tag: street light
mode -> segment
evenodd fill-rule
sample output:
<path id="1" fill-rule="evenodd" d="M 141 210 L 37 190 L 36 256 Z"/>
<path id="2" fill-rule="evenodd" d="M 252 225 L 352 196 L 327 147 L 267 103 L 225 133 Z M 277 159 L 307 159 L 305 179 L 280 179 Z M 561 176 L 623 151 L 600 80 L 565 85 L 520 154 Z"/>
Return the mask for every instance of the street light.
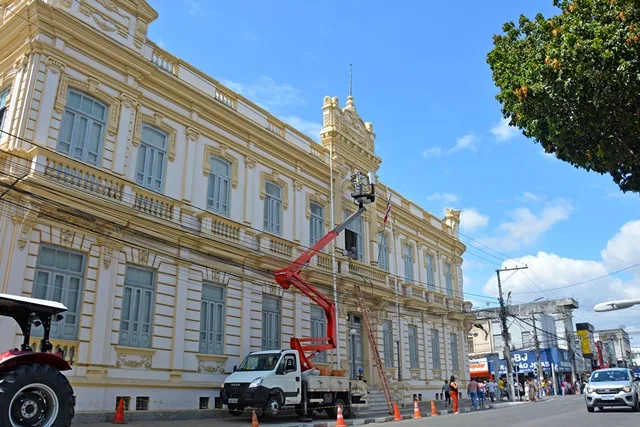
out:
<path id="1" fill-rule="evenodd" d="M 629 308 L 637 304 L 640 304 L 640 299 L 626 299 L 622 300 L 610 301 L 597 304 L 592 308 L 596 312 L 606 312 L 620 310 Z"/>

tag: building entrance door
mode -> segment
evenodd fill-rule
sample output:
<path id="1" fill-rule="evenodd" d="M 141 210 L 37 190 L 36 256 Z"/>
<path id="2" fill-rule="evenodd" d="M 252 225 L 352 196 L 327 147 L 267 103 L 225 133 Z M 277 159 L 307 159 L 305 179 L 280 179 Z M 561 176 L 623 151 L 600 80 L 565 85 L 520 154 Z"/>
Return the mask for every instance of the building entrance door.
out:
<path id="1" fill-rule="evenodd" d="M 358 370 L 360 367 L 364 368 L 363 345 L 363 333 L 362 316 L 351 312 L 348 316 L 349 349 L 349 357 L 350 375 L 351 379 L 357 378 Z"/>

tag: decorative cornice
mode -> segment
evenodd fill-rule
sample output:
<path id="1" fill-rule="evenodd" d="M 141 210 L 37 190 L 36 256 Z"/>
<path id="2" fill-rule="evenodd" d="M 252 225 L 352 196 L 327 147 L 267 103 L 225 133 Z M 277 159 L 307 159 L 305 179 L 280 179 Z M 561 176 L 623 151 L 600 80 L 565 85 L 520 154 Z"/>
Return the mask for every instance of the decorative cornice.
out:
<path id="1" fill-rule="evenodd" d="M 119 99 L 124 107 L 131 109 L 135 109 L 137 110 L 139 108 L 140 104 L 137 98 L 133 95 L 126 93 L 121 93 L 121 94 L 118 99 Z"/>
<path id="2" fill-rule="evenodd" d="M 254 168 L 256 164 L 256 160 L 255 159 L 250 157 L 246 157 L 245 160 L 245 164 L 247 168 L 252 169 Z"/>
<path id="3" fill-rule="evenodd" d="M 188 126 L 185 130 L 186 138 L 187 136 L 187 141 L 197 141 L 197 139 L 201 136 L 201 132 L 196 129 L 189 127 Z"/>
<path id="4" fill-rule="evenodd" d="M 288 209 L 288 200 L 289 190 L 287 182 L 280 178 L 280 174 L 276 171 L 269 173 L 262 171 L 260 175 L 260 199 L 264 200 L 266 196 L 266 182 L 269 181 L 278 185 L 282 188 L 283 194 L 282 201 L 283 209 L 286 210 Z"/>
<path id="5" fill-rule="evenodd" d="M 51 56 L 49 56 L 44 60 L 47 71 L 48 70 L 50 69 L 53 74 L 57 74 L 64 71 L 66 69 L 66 65 L 63 61 L 58 58 Z"/>
<path id="6" fill-rule="evenodd" d="M 205 145 L 203 163 L 203 175 L 208 177 L 211 171 L 210 166 L 210 158 L 214 156 L 229 162 L 231 166 L 231 183 L 233 188 L 237 188 L 239 180 L 238 179 L 238 159 L 229 153 L 225 145 L 220 144 L 218 148 L 210 145 Z"/>
<path id="7" fill-rule="evenodd" d="M 106 104 L 108 108 L 107 127 L 107 131 L 110 135 L 115 136 L 118 130 L 118 123 L 120 115 L 120 102 L 115 98 L 97 88 L 101 82 L 95 78 L 89 77 L 87 82 L 81 81 L 71 77 L 67 74 L 62 73 L 54 108 L 57 113 L 62 114 L 66 106 L 68 91 L 70 87 L 84 92 L 96 98 Z"/>
<path id="8" fill-rule="evenodd" d="M 136 117 L 136 122 L 134 130 L 134 135 L 132 139 L 132 143 L 134 146 L 138 146 L 141 140 L 142 134 L 142 125 L 145 124 L 156 128 L 166 133 L 168 138 L 168 148 L 167 157 L 172 163 L 175 159 L 176 151 L 176 142 L 177 130 L 171 126 L 164 122 L 164 117 L 162 114 L 156 113 L 152 116 L 139 113 Z"/>

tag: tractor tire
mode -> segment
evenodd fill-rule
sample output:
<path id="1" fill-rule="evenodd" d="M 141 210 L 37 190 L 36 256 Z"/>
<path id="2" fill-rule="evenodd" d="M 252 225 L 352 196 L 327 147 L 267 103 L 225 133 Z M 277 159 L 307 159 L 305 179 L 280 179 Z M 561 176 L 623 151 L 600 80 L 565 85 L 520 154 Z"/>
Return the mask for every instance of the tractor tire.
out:
<path id="1" fill-rule="evenodd" d="M 59 427 L 70 427 L 75 414 L 75 398 L 73 390 L 65 376 L 59 371 L 47 365 L 37 364 L 26 364 L 11 371 L 0 373 L 0 426 L 13 427 L 30 427 L 34 426 Z"/>

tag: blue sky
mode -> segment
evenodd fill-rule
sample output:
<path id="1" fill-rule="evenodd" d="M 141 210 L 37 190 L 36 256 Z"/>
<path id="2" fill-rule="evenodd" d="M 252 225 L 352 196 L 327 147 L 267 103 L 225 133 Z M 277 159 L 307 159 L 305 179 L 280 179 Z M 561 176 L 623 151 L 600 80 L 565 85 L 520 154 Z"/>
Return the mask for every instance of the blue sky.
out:
<path id="1" fill-rule="evenodd" d="M 555 13 L 551 0 L 510 1 L 398 2 L 391 3 L 356 1 L 333 4 L 295 1 L 235 2 L 212 0 L 187 0 L 182 2 L 150 0 L 161 17 L 150 26 L 149 37 L 164 48 L 259 103 L 273 113 L 316 139 L 320 128 L 322 99 L 325 95 L 338 96 L 343 104 L 348 91 L 349 62 L 354 64 L 354 102 L 364 120 L 373 122 L 378 154 L 383 158 L 380 179 L 440 217 L 445 207 L 463 209 L 462 239 L 468 246 L 464 267 L 465 291 L 476 295 L 494 295 L 494 269 L 527 261 L 532 271 L 514 276 L 504 286 L 514 292 L 514 300 L 525 302 L 540 297 L 575 296 L 582 305 L 577 321 L 590 321 L 600 328 L 623 324 L 640 331 L 639 308 L 610 314 L 594 314 L 589 307 L 610 297 L 640 297 L 640 267 L 578 286 L 550 292 L 551 288 L 588 280 L 640 262 L 640 196 L 621 193 L 610 177 L 582 171 L 542 153 L 542 148 L 503 122 L 486 55 L 492 47 L 492 34 L 499 33 L 504 22 L 518 19 L 520 12 L 532 18 L 538 11 L 547 16 Z M 476 306 L 490 299 L 468 295 Z M 506 255 L 518 260 L 506 263 Z"/>

